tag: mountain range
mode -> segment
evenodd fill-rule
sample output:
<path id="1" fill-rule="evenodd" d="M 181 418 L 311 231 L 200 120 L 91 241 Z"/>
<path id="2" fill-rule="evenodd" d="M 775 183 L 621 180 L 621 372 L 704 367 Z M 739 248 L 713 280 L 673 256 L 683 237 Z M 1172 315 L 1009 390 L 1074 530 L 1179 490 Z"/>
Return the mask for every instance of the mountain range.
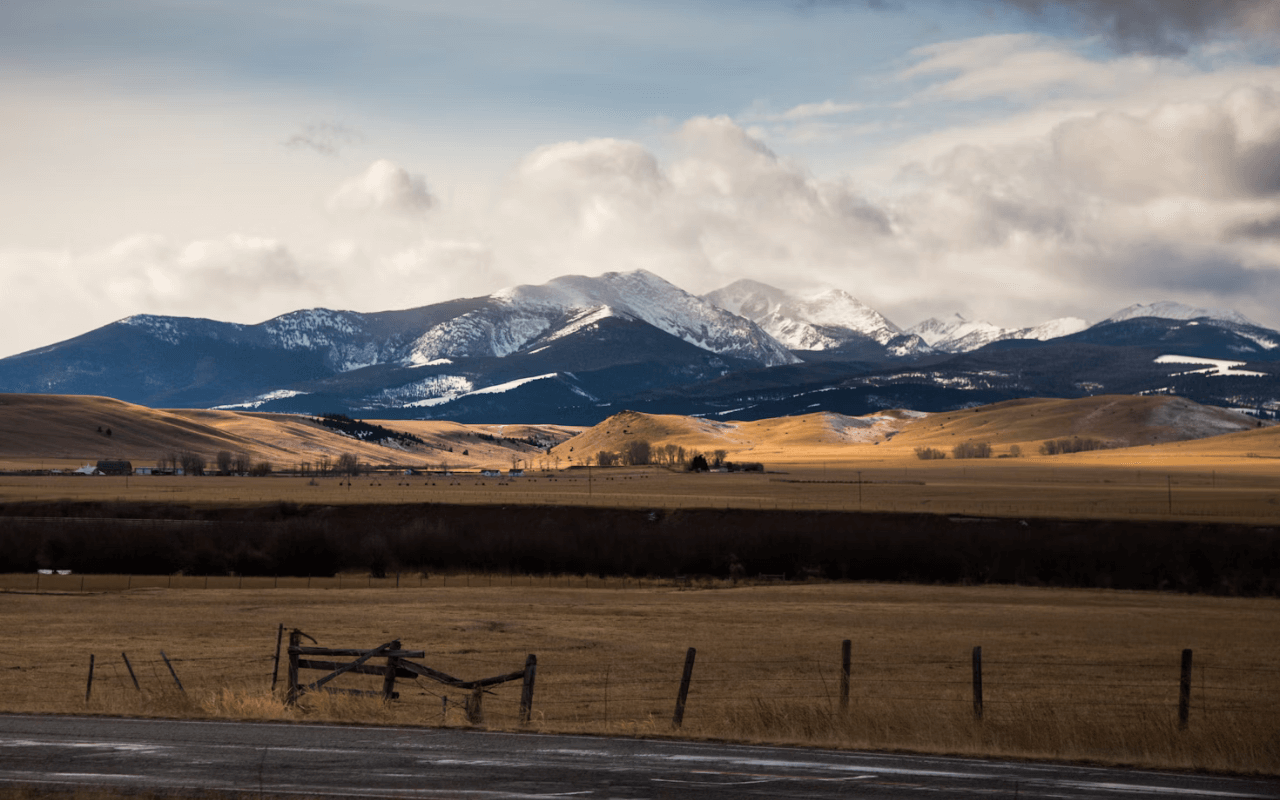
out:
<path id="1" fill-rule="evenodd" d="M 151 315 L 133 316 L 56 344 L 0 360 L 0 392 L 102 395 L 153 407 L 246 409 L 313 414 L 334 412 L 363 417 L 593 424 L 623 408 L 662 413 L 758 418 L 825 410 L 857 415 L 891 407 L 938 411 L 1027 396 L 1076 397 L 1099 393 L 1178 394 L 1202 403 L 1245 408 L 1269 417 L 1280 409 L 1280 332 L 1259 326 L 1236 312 L 1198 309 L 1167 302 L 1128 307 L 1093 325 L 1071 317 L 1016 330 L 953 315 L 904 328 L 838 288 L 800 296 L 748 279 L 698 297 L 646 271 L 594 276 L 571 276 L 412 309 L 372 313 L 316 309 L 297 311 L 254 325 Z"/>

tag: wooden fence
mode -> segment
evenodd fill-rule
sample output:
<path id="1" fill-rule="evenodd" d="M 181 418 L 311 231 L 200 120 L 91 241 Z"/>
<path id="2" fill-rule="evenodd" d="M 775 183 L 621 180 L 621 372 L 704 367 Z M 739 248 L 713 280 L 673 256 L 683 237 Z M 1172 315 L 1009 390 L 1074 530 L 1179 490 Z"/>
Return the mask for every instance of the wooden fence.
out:
<path id="1" fill-rule="evenodd" d="M 286 703 L 293 705 L 304 692 L 322 690 L 368 696 L 377 695 L 388 701 L 399 698 L 394 686 L 397 678 L 411 680 L 421 677 L 455 688 L 470 692 L 466 705 L 468 721 L 478 724 L 483 722 L 483 697 L 493 687 L 519 679 L 523 682 L 520 705 L 520 722 L 527 725 L 531 717 L 537 660 L 535 654 L 529 654 L 522 669 L 491 677 L 472 680 L 463 680 L 412 660 L 425 658 L 425 651 L 403 649 L 398 639 L 371 649 L 319 647 L 315 639 L 297 629 L 292 629 L 289 637 Z M 378 675 L 384 678 L 380 692 L 330 687 L 326 685 L 345 673 Z M 301 683 L 299 672 L 304 669 L 323 671 L 327 674 L 309 683 Z M 273 690 L 278 676 L 279 648 L 283 628 L 281 624 L 277 637 L 276 670 L 273 674 Z M 366 663 L 374 659 L 383 659 L 385 663 L 380 666 Z M 311 640 L 316 646 L 302 645 L 303 637 Z M 338 658 L 355 659 L 348 661 L 330 660 Z"/>

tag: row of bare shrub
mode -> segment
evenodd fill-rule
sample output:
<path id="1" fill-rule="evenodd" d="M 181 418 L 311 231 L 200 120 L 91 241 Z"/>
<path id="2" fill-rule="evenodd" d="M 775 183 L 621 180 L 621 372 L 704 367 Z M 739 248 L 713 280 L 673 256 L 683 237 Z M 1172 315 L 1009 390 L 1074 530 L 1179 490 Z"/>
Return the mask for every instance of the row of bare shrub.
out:
<path id="1" fill-rule="evenodd" d="M 788 574 L 830 579 L 956 583 L 993 583 L 1185 591 L 1248 595 L 1280 595 L 1280 535 L 1275 528 L 1173 522 L 974 519 L 914 514 L 763 510 L 663 510 L 528 506 L 460 506 L 438 505 L 310 507 L 286 503 L 240 509 L 134 504 L 57 503 L 0 505 L 0 573 L 69 568 L 77 573 L 299 575 L 330 575 L 353 568 L 379 575 L 400 571 L 636 576 Z"/>

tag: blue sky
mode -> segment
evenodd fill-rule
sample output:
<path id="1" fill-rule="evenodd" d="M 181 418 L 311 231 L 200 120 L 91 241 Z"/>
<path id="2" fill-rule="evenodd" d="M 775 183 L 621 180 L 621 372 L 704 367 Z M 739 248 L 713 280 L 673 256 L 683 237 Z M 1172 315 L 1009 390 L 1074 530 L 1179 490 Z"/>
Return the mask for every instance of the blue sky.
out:
<path id="1" fill-rule="evenodd" d="M 780 0 L 476 2 L 460 5 L 392 0 L 253 3 L 235 0 L 0 3 L 0 94 L 9 124 L 0 127 L 0 281 L 0 356 L 48 344 L 137 312 L 199 316 L 249 323 L 311 305 L 372 311 L 423 304 L 568 274 L 646 268 L 696 293 L 748 276 L 796 292 L 831 285 L 849 291 L 904 326 L 952 312 L 1014 326 L 1070 315 L 1096 320 L 1130 303 L 1164 300 L 1238 309 L 1266 325 L 1280 325 L 1280 72 L 1276 65 L 1280 4 L 1271 0 L 920 0 Z"/>

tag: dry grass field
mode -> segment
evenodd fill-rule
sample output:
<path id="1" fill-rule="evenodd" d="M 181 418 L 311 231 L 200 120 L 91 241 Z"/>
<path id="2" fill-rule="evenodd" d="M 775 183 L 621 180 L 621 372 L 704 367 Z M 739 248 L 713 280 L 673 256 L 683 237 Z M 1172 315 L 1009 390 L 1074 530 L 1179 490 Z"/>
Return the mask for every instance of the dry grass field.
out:
<path id="1" fill-rule="evenodd" d="M 477 474 L 359 477 L 349 481 L 343 478 L 134 476 L 130 477 L 0 476 L 0 502 L 63 500 L 82 502 L 167 502 L 187 504 L 248 505 L 281 502 L 327 505 L 401 503 L 565 505 L 637 508 L 721 508 L 915 512 L 985 516 L 1021 516 L 1093 519 L 1180 519 L 1271 525 L 1280 517 L 1280 459 L 1144 453 L 1138 458 L 1128 450 L 1099 453 L 1013 459 L 921 461 L 903 458 L 868 461 L 781 465 L 762 473 L 692 474 L 660 467 L 549 470 L 531 472 L 518 479 L 483 477 Z"/>
<path id="2" fill-rule="evenodd" d="M 136 578 L 90 576 L 82 591 L 79 576 L 47 577 L 37 593 L 26 575 L 7 577 L 0 626 L 0 711 L 130 714 L 224 718 L 327 720 L 433 726 L 466 726 L 462 692 L 422 680 L 399 682 L 396 702 L 312 694 L 293 710 L 280 703 L 283 687 L 270 691 L 278 623 L 299 628 L 329 647 L 372 647 L 395 638 L 427 653 L 424 664 L 467 680 L 519 670 L 530 652 L 539 657 L 532 729 L 697 738 L 1051 759 L 1280 775 L 1280 600 L 995 587 L 928 587 L 868 584 L 755 585 L 642 583 L 613 579 L 434 576 L 422 586 L 350 576 L 305 588 L 305 579 L 226 579 L 205 589 L 198 579 Z M 517 729 L 518 682 L 495 687 L 485 700 L 486 728 Z M 1181 732 L 1176 723 L 1180 652 L 1195 651 L 1190 726 Z M 698 649 L 683 729 L 670 724 L 687 647 Z M 971 650 L 983 647 L 984 719 L 978 723 L 972 713 Z M 846 637 L 853 642 L 851 704 L 839 707 L 840 646 Z M 344 675 L 336 685 L 374 690 L 378 678 Z M 186 691 L 179 693 L 159 654 L 169 655 Z M 91 699 L 85 700 L 88 657 L 97 662 Z M 120 653 L 127 653 L 142 687 L 134 689 Z"/>

